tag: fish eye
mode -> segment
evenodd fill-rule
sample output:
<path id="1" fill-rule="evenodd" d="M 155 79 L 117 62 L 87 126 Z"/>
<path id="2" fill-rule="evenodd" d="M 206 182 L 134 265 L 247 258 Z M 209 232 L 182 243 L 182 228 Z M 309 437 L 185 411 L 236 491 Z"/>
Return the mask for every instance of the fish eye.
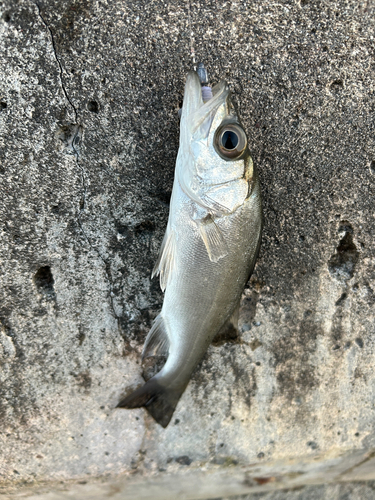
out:
<path id="1" fill-rule="evenodd" d="M 240 125 L 236 123 L 228 123 L 220 126 L 215 135 L 214 146 L 216 151 L 223 159 L 230 160 L 238 159 L 245 151 L 247 144 L 246 134 Z"/>
<path id="2" fill-rule="evenodd" d="M 222 136 L 222 144 L 224 148 L 228 150 L 232 150 L 235 149 L 238 144 L 239 139 L 236 133 L 232 131 L 228 130 L 226 130 Z"/>

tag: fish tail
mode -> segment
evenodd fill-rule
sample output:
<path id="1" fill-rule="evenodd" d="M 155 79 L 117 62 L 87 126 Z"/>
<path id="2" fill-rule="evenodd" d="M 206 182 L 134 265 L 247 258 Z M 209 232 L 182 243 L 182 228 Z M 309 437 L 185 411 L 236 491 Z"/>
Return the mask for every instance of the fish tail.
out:
<path id="1" fill-rule="evenodd" d="M 159 377 L 155 376 L 149 380 L 142 386 L 126 397 L 116 406 L 129 409 L 141 407 L 143 406 L 160 425 L 165 428 L 167 426 L 171 419 L 178 402 L 186 386 L 186 385 L 177 388 L 164 385 L 163 384 Z"/>

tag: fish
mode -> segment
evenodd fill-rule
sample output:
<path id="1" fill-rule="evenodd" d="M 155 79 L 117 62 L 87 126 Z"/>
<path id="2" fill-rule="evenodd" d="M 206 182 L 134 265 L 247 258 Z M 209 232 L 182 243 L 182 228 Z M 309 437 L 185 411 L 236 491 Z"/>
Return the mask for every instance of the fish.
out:
<path id="1" fill-rule="evenodd" d="M 206 83 L 204 64 L 200 63 L 197 71 L 190 71 L 186 79 L 180 124 L 180 138 L 167 227 L 152 275 L 158 275 L 164 296 L 162 308 L 146 338 L 142 354 L 142 360 L 150 356 L 168 357 L 162 369 L 142 386 L 120 401 L 117 407 L 130 409 L 144 407 L 164 429 L 170 421 L 180 398 L 185 390 L 193 372 L 216 336 L 238 324 L 238 315 L 242 292 L 253 271 L 260 247 L 262 227 L 262 206 L 258 173 L 250 155 L 248 139 L 232 100 L 228 84 L 224 81 L 211 88 Z"/>

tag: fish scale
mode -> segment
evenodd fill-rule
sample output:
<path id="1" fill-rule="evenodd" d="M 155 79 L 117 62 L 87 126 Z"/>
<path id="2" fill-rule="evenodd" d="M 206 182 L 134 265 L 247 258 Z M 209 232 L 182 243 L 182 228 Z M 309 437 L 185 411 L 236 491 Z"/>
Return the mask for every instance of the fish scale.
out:
<path id="1" fill-rule="evenodd" d="M 232 103 L 229 90 L 224 81 L 212 89 L 212 96 L 205 103 L 202 98 L 201 82 L 197 73 L 192 71 L 188 75 L 185 89 L 181 120 L 180 145 L 177 159 L 167 228 L 158 260 L 155 265 L 154 274 L 160 274 L 160 283 L 165 292 L 162 309 L 147 337 L 142 356 L 167 355 L 166 364 L 156 375 L 121 401 L 118 406 L 125 408 L 145 407 L 160 425 L 167 426 L 196 366 L 201 360 L 214 337 L 234 322 L 237 317 L 242 291 L 252 272 L 260 246 L 262 223 L 261 197 L 258 176 L 249 153 L 246 136 Z"/>

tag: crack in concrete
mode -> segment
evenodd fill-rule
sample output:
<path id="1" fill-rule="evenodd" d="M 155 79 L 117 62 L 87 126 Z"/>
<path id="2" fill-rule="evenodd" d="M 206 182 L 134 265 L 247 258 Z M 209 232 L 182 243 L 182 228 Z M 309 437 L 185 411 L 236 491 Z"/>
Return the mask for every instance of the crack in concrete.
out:
<path id="1" fill-rule="evenodd" d="M 368 451 L 363 459 L 358 463 L 354 465 L 350 468 L 342 472 L 339 477 L 346 476 L 354 471 L 355 473 L 356 469 L 358 469 L 364 464 L 368 462 L 375 457 L 375 451 Z"/>
<path id="2" fill-rule="evenodd" d="M 73 110 L 75 119 L 73 124 L 77 127 L 71 143 L 77 166 L 81 174 L 81 181 L 83 192 L 80 202 L 80 206 L 77 219 L 78 225 L 82 233 L 90 248 L 95 251 L 103 263 L 105 271 L 110 287 L 109 298 L 112 313 L 116 321 L 118 330 L 121 335 L 121 330 L 119 318 L 115 310 L 113 298 L 114 292 L 113 293 L 112 275 L 110 268 L 110 263 L 102 256 L 100 251 L 93 246 L 83 227 L 81 216 L 85 208 L 87 192 L 87 185 L 86 178 L 88 177 L 84 168 L 80 162 L 80 153 L 76 146 L 77 142 L 77 137 L 80 140 L 82 128 L 78 123 L 78 112 L 71 99 L 70 99 L 64 84 L 63 77 L 64 70 L 60 60 L 57 54 L 53 32 L 42 15 L 40 5 L 35 1 L 39 16 L 50 35 L 51 42 L 55 58 L 59 68 L 59 78 L 64 95 L 67 101 Z"/>
<path id="3" fill-rule="evenodd" d="M 75 118 L 75 124 L 77 124 L 78 116 L 77 110 L 69 97 L 64 84 L 63 77 L 63 68 L 60 60 L 57 55 L 56 47 L 54 38 L 53 33 L 51 29 L 45 20 L 41 12 L 40 6 L 37 1 L 35 4 L 38 10 L 38 14 L 43 23 L 50 34 L 51 42 L 55 58 L 57 63 L 59 67 L 59 74 L 61 86 L 66 99 L 70 105 L 73 110 Z"/>

